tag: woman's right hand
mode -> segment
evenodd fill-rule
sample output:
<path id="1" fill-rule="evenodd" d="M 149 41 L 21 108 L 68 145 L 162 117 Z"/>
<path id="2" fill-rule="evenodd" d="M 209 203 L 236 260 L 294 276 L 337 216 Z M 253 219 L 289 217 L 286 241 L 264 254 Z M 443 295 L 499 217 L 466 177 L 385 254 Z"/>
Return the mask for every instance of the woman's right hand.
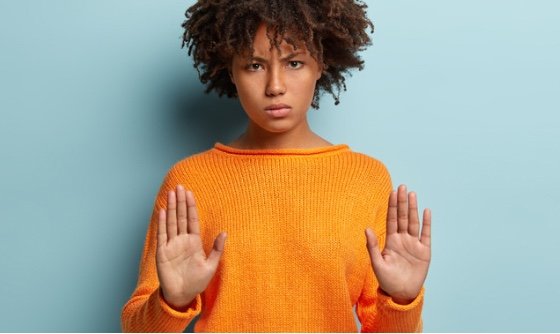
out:
<path id="1" fill-rule="evenodd" d="M 209 256 L 205 254 L 200 236 L 199 221 L 194 196 L 191 191 L 186 191 L 183 186 L 178 185 L 175 191 L 168 191 L 167 211 L 162 208 L 159 212 L 156 261 L 157 272 L 163 297 L 167 303 L 174 308 L 180 310 L 186 307 L 195 299 L 197 295 L 205 290 L 215 273 L 223 251 L 227 235 L 224 231 L 217 236 Z"/>

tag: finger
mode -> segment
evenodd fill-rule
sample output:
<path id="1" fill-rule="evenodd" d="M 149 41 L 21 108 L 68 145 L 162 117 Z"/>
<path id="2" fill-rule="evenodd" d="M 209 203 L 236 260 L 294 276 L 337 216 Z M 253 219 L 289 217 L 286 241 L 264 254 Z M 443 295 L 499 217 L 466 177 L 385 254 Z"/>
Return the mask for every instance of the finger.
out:
<path id="1" fill-rule="evenodd" d="M 225 247 L 225 241 L 227 237 L 227 236 L 226 232 L 221 232 L 216 238 L 214 242 L 213 247 L 208 257 L 208 261 L 211 265 L 213 268 L 217 268 Z"/>
<path id="2" fill-rule="evenodd" d="M 401 233 L 407 232 L 408 224 L 408 207 L 407 194 L 407 190 L 405 185 L 401 185 L 398 187 L 397 202 L 398 200 L 397 207 L 397 212 L 398 232 Z"/>
<path id="3" fill-rule="evenodd" d="M 194 195 L 191 191 L 187 191 L 187 207 L 188 219 L 187 217 L 188 223 L 188 233 L 196 234 L 200 234 L 199 222 L 198 211 L 197 213 L 196 202 L 194 196 Z"/>
<path id="4" fill-rule="evenodd" d="M 177 235 L 177 231 L 176 208 L 176 201 L 175 192 L 171 190 L 171 191 L 168 192 L 167 215 L 167 235 L 169 240 L 173 238 Z"/>
<path id="5" fill-rule="evenodd" d="M 371 228 L 367 228 L 365 232 L 366 233 L 367 247 L 369 253 L 372 266 L 374 269 L 379 267 L 383 262 L 383 258 L 380 251 L 379 247 L 379 243 L 377 237 L 375 233 Z"/>
<path id="6" fill-rule="evenodd" d="M 187 209 L 185 189 L 182 185 L 177 185 L 177 217 L 178 229 L 178 233 L 181 234 L 187 233 Z"/>
<path id="7" fill-rule="evenodd" d="M 161 246 L 165 245 L 167 241 L 166 222 L 166 214 L 165 209 L 161 208 L 158 213 L 158 230 L 157 241 L 157 245 L 158 249 Z"/>
<path id="8" fill-rule="evenodd" d="M 423 213 L 423 224 L 422 228 L 421 239 L 420 238 L 421 243 L 427 246 L 431 246 L 431 210 L 429 209 L 425 209 Z"/>
<path id="9" fill-rule="evenodd" d="M 408 207 L 409 205 L 408 212 L 408 233 L 418 239 L 419 237 L 419 222 L 417 202 L 416 192 L 410 192 L 408 195 Z"/>
<path id="10" fill-rule="evenodd" d="M 397 193 L 396 191 L 392 191 L 389 197 L 389 202 L 387 216 L 387 232 L 386 230 L 387 235 L 389 235 L 397 232 Z"/>

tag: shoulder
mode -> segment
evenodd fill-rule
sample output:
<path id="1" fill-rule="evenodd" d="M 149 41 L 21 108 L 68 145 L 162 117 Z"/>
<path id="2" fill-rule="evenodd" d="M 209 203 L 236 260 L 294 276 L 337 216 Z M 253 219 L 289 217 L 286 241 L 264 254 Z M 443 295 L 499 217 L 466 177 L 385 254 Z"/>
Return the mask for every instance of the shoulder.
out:
<path id="1" fill-rule="evenodd" d="M 359 176 L 357 181 L 360 183 L 360 188 L 367 192 L 367 196 L 372 203 L 385 203 L 390 193 L 393 189 L 392 179 L 386 164 L 376 157 L 363 153 L 351 151 L 352 166 L 357 166 L 358 170 L 355 171 Z"/>
<path id="2" fill-rule="evenodd" d="M 166 174 L 166 179 L 171 180 L 184 180 L 185 177 L 190 177 L 196 175 L 204 174 L 207 170 L 208 163 L 210 158 L 209 150 L 199 152 L 183 158 L 177 161 L 171 165 Z"/>
<path id="3" fill-rule="evenodd" d="M 386 164 L 377 158 L 364 153 L 356 152 L 352 152 L 353 157 L 352 158 L 362 163 L 356 164 L 362 166 L 360 173 L 363 176 L 360 178 L 361 186 L 367 193 L 367 203 L 376 206 L 380 205 L 382 206 L 386 205 L 390 194 L 393 189 L 392 179 Z"/>
<path id="4" fill-rule="evenodd" d="M 204 169 L 204 165 L 213 157 L 211 153 L 212 149 L 209 149 L 204 151 L 192 154 L 192 155 L 183 158 L 175 162 L 169 170 L 193 169 Z"/>
<path id="5" fill-rule="evenodd" d="M 381 178 L 388 178 L 390 181 L 390 174 L 386 164 L 377 158 L 364 153 L 354 151 L 350 151 L 349 155 L 352 162 L 352 166 L 359 169 L 364 174 L 369 176 L 374 179 L 372 181 L 378 180 Z"/>
<path id="6" fill-rule="evenodd" d="M 169 167 L 165 173 L 158 193 L 156 202 L 160 207 L 164 206 L 167 200 L 167 192 L 176 188 L 177 185 L 181 184 L 187 189 L 192 189 L 198 185 L 201 176 L 205 175 L 204 160 L 207 159 L 207 151 L 196 153 L 178 160 Z"/>

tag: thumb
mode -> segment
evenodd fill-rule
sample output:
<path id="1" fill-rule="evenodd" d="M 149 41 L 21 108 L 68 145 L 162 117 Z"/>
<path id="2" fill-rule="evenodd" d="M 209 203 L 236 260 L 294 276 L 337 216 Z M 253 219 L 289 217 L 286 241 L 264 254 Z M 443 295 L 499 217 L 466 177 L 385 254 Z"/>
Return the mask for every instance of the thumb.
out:
<path id="1" fill-rule="evenodd" d="M 213 268 L 217 268 L 218 265 L 220 261 L 224 248 L 227 235 L 225 232 L 221 232 L 216 238 L 214 242 L 213 247 L 208 257 L 207 261 L 211 264 Z"/>
<path id="2" fill-rule="evenodd" d="M 379 245 L 377 237 L 374 232 L 371 228 L 367 228 L 365 231 L 367 241 L 367 245 L 368 251 L 370 254 L 370 256 L 373 268 L 375 268 L 381 264 L 382 264 L 383 260 L 383 258 L 379 249 Z"/>

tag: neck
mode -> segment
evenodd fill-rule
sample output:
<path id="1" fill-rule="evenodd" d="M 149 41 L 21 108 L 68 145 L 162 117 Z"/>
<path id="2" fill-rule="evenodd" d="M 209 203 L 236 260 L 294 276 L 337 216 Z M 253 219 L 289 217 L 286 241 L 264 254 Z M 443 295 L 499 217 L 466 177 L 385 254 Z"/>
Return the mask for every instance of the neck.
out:
<path id="1" fill-rule="evenodd" d="M 245 132 L 236 140 L 228 145 L 231 145 L 229 146 L 246 149 L 272 149 L 295 148 L 303 148 L 323 146 L 333 145 L 313 132 L 305 120 L 300 126 L 289 131 L 275 133 L 264 131 L 250 122 Z"/>

